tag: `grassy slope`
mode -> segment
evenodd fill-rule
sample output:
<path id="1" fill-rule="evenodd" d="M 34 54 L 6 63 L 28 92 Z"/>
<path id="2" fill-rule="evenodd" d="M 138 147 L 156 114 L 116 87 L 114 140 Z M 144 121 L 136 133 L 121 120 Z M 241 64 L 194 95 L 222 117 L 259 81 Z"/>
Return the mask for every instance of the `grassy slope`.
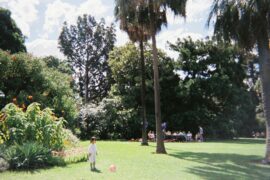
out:
<path id="1" fill-rule="evenodd" d="M 149 147 L 141 147 L 139 143 L 119 142 L 97 142 L 99 153 L 97 167 L 101 172 L 90 172 L 88 162 L 73 164 L 63 167 L 59 167 L 31 172 L 10 172 L 0 173 L 0 179 L 15 179 L 45 179 L 52 180 L 57 179 L 61 180 L 76 179 L 87 179 L 126 180 L 133 180 L 147 179 L 152 180 L 156 179 L 160 180 L 183 179 L 208 179 L 212 180 L 231 179 L 270 179 L 270 166 L 264 166 L 253 162 L 262 158 L 264 154 L 264 140 L 237 140 L 235 141 L 212 142 L 200 143 L 167 143 L 166 147 L 169 155 L 160 155 L 154 154 L 155 148 L 152 142 Z M 107 170 L 111 164 L 115 164 L 117 168 L 117 173 L 111 173 Z M 88 142 L 82 142 L 82 146 L 88 147 Z"/>

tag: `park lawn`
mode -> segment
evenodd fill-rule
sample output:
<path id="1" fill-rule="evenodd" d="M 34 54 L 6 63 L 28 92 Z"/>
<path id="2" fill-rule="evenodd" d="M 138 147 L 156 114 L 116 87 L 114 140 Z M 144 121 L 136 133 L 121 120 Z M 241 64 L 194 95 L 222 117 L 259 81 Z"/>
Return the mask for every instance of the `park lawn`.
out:
<path id="1" fill-rule="evenodd" d="M 103 179 L 108 180 L 139 180 L 143 179 L 156 180 L 208 179 L 210 180 L 233 179 L 251 179 L 249 180 L 265 179 L 270 180 L 270 166 L 258 164 L 258 160 L 262 159 L 264 154 L 265 149 L 264 140 L 260 139 L 242 139 L 230 141 L 195 143 L 165 143 L 168 155 L 161 155 L 155 154 L 155 144 L 151 142 L 149 147 L 143 147 L 137 142 L 110 142 L 102 141 L 97 143 L 99 153 L 97 161 L 97 167 L 101 172 L 90 172 L 88 162 L 83 162 L 74 164 L 70 164 L 64 167 L 57 167 L 29 172 L 22 171 L 18 172 L 14 172 L 8 171 L 0 174 L 0 180 L 21 180 L 25 179 L 30 180 L 39 180 L 43 179 L 54 180 L 80 180 L 93 179 L 99 180 Z M 108 168 L 111 164 L 116 164 L 117 170 L 115 173 L 109 172 Z M 89 142 L 81 142 L 81 144 L 86 150 Z"/>

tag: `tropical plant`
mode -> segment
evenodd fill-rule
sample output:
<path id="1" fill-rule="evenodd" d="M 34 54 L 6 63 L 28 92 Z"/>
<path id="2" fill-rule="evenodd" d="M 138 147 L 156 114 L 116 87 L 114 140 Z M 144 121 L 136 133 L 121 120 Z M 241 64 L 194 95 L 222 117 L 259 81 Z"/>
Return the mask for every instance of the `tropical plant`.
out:
<path id="1" fill-rule="evenodd" d="M 10 168 L 11 169 L 33 169 L 50 166 L 57 165 L 65 165 L 64 161 L 57 157 L 53 157 L 50 149 L 38 143 L 28 142 L 26 142 L 21 145 L 17 144 L 16 144 L 9 147 L 4 151 L 4 159 L 9 162 Z"/>
<path id="2" fill-rule="evenodd" d="M 157 142 L 156 153 L 166 153 L 166 152 L 163 140 L 163 136 L 161 126 L 161 120 L 160 97 L 159 77 L 158 64 L 158 59 L 156 41 L 156 34 L 161 30 L 162 26 L 167 24 L 167 17 L 166 19 L 167 10 L 170 9 L 176 15 L 184 17 L 186 16 L 186 4 L 187 0 L 176 1 L 168 0 L 155 0 L 143 1 L 138 0 L 134 1 L 129 1 L 126 3 L 123 1 L 117 4 L 121 5 L 123 8 L 118 10 L 123 12 L 128 11 L 132 11 L 134 15 L 129 17 L 129 23 L 136 25 L 140 25 L 140 27 L 145 27 L 142 29 L 149 29 L 152 40 L 153 60 L 154 77 L 155 105 L 156 131 L 157 135 Z"/>
<path id="3" fill-rule="evenodd" d="M 210 24 L 212 18 L 215 20 L 215 29 L 214 33 L 219 37 L 227 41 L 234 40 L 238 42 L 240 46 L 250 50 L 256 46 L 258 51 L 260 68 L 260 76 L 262 84 L 262 97 L 264 109 L 264 113 L 266 118 L 266 129 L 267 133 L 266 148 L 266 152 L 264 162 L 270 163 L 270 82 L 270 66 L 269 59 L 270 61 L 269 39 L 270 39 L 269 35 L 270 27 L 269 28 L 270 21 L 269 17 L 270 7 L 270 1 L 268 0 L 224 0 L 215 0 L 212 7 L 212 10 L 209 16 L 208 24 Z"/>
<path id="4" fill-rule="evenodd" d="M 40 105 L 37 103 L 33 103 L 27 107 L 26 113 L 20 108 L 14 104 L 10 104 L 6 105 L 2 112 L 4 115 L 0 123 L 0 130 L 1 134 L 0 135 L 3 140 L 5 144 L 9 145 L 18 144 L 22 144 L 27 141 L 37 142 L 45 147 L 56 150 L 59 150 L 63 148 L 63 119 L 55 117 L 51 109 L 47 108 L 43 110 L 40 109 Z"/>
<path id="5" fill-rule="evenodd" d="M 143 26 L 137 23 L 135 23 L 133 18 L 138 16 L 138 12 L 134 11 L 130 11 L 129 9 L 133 8 L 134 3 L 127 3 L 122 0 L 116 0 L 115 11 L 115 16 L 117 21 L 120 21 L 120 29 L 126 31 L 128 35 L 130 40 L 134 42 L 139 42 L 140 52 L 140 62 L 141 84 L 141 105 L 142 127 L 142 145 L 148 145 L 147 138 L 147 128 L 146 113 L 145 92 L 146 94 L 145 73 L 145 68 L 144 47 L 144 42 L 150 39 L 150 31 Z"/>

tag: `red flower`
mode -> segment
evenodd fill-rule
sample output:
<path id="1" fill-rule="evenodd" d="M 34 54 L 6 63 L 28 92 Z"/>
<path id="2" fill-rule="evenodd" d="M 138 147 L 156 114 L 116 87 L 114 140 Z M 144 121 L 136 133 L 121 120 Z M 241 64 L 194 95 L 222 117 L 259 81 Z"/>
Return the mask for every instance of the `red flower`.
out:
<path id="1" fill-rule="evenodd" d="M 32 97 L 31 95 L 27 97 L 30 101 L 31 100 L 33 99 L 33 95 Z"/>

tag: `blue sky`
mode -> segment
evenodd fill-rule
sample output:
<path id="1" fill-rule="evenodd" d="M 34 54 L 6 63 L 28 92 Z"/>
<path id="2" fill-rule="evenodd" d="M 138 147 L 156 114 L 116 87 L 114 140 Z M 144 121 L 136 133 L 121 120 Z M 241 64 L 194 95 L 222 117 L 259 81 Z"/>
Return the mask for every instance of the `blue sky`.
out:
<path id="1" fill-rule="evenodd" d="M 34 55 L 41 56 L 54 55 L 61 58 L 65 58 L 59 51 L 57 41 L 63 22 L 66 21 L 70 24 L 74 24 L 78 16 L 84 14 L 89 14 L 97 18 L 95 19 L 105 18 L 106 23 L 114 22 L 113 12 L 114 6 L 114 0 L 0 0 L 0 6 L 9 9 L 12 13 L 13 18 L 22 31 L 27 37 L 26 42 L 27 50 Z M 168 15 L 168 19 L 169 25 L 160 32 L 157 37 L 158 48 L 160 48 L 167 52 L 171 57 L 176 57 L 176 54 L 168 49 L 167 45 L 167 41 L 174 43 L 179 38 L 190 36 L 194 39 L 200 39 L 206 36 L 212 35 L 212 28 L 208 29 L 206 26 L 206 22 L 212 2 L 214 0 L 188 0 L 187 9 L 187 17 L 185 21 L 183 18 L 175 17 L 170 12 Z M 120 46 L 124 44 L 128 41 L 127 35 L 118 28 L 118 24 L 116 24 L 117 30 L 117 41 L 116 45 Z"/>

